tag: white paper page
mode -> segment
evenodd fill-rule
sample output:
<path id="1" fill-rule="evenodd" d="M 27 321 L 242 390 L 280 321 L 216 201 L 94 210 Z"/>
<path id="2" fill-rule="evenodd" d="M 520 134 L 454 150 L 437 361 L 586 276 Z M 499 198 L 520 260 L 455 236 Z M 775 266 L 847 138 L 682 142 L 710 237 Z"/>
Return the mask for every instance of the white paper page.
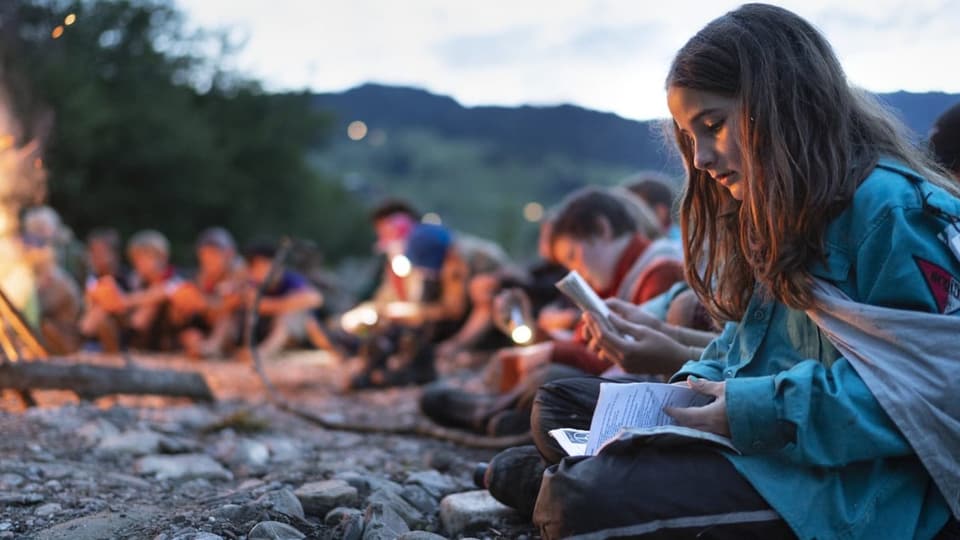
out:
<path id="1" fill-rule="evenodd" d="M 586 451 L 589 433 L 588 431 L 569 428 L 549 430 L 549 435 L 554 438 L 565 452 L 570 456 L 579 456 L 586 455 Z"/>
<path id="2" fill-rule="evenodd" d="M 707 405 L 713 397 L 703 395 L 683 386 L 658 383 L 602 383 L 598 401 L 593 417 L 586 451 L 588 455 L 594 455 L 604 443 L 613 438 L 624 428 L 647 428 L 664 425 L 673 425 L 675 421 L 663 411 L 663 407 L 689 407 Z"/>
<path id="3" fill-rule="evenodd" d="M 587 283 L 577 271 L 572 271 L 554 285 L 579 307 L 582 311 L 593 313 L 609 321 L 611 311 L 605 302 Z M 624 339 L 628 341 L 636 341 L 630 334 L 621 334 Z"/>
<path id="4" fill-rule="evenodd" d="M 554 285 L 569 298 L 582 310 L 586 312 L 593 312 L 598 314 L 605 318 L 609 316 L 610 311 L 608 306 L 576 271 L 572 271 Z"/>

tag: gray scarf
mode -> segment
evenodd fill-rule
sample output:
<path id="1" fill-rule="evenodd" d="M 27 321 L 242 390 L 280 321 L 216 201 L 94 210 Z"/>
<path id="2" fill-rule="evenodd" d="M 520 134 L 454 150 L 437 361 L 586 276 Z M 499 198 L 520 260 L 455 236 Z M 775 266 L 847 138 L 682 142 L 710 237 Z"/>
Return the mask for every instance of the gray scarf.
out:
<path id="1" fill-rule="evenodd" d="M 834 286 L 817 279 L 814 288 L 815 306 L 806 313 L 828 336 L 831 342 L 851 364 L 885 411 L 904 435 L 946 499 L 954 516 L 960 519 L 960 379 L 960 317 L 894 309 L 856 303 Z"/>

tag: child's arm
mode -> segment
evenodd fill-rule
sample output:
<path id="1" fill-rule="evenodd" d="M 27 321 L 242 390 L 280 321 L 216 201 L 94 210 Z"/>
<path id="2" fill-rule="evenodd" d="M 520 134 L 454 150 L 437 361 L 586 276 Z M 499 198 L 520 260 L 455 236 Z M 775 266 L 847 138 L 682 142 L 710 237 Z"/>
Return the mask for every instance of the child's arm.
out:
<path id="1" fill-rule="evenodd" d="M 135 309 L 140 307 L 162 303 L 167 297 L 167 284 L 160 284 L 152 285 L 143 290 L 124 294 L 122 297 L 122 305 L 125 310 Z"/>
<path id="2" fill-rule="evenodd" d="M 462 317 L 467 308 L 467 292 L 466 267 L 462 260 L 454 259 L 449 265 L 444 268 L 441 276 L 442 284 L 442 297 L 439 302 L 423 306 L 420 312 L 423 320 L 429 321 L 450 320 L 456 320 Z"/>
<path id="3" fill-rule="evenodd" d="M 320 307 L 323 302 L 322 294 L 314 287 L 308 285 L 290 292 L 285 296 L 273 298 L 267 297 L 262 298 L 259 307 L 259 311 L 261 315 L 274 316 L 303 311 L 311 310 Z"/>

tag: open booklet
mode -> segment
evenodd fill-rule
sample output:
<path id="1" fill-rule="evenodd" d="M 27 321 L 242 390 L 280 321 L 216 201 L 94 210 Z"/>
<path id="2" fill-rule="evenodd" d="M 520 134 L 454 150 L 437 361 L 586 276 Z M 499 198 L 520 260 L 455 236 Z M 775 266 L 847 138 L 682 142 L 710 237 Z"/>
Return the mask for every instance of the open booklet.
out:
<path id="1" fill-rule="evenodd" d="M 604 445 L 613 440 L 625 437 L 640 439 L 645 443 L 663 446 L 676 446 L 694 443 L 714 444 L 737 452 L 730 439 L 711 433 L 676 425 L 671 417 L 662 411 L 664 407 L 696 407 L 708 404 L 712 399 L 683 386 L 657 383 L 602 383 L 598 401 L 589 431 L 565 428 L 553 430 L 549 433 L 570 456 L 596 455 Z"/>

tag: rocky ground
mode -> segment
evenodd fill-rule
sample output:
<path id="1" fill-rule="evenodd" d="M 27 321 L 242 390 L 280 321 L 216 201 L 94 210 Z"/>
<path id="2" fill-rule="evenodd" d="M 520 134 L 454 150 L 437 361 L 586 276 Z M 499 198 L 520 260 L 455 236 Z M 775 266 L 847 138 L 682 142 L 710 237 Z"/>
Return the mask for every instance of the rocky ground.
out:
<path id="1" fill-rule="evenodd" d="M 167 398 L 145 397 L 104 398 L 93 402 L 80 402 L 68 392 L 35 392 L 39 407 L 24 410 L 11 393 L 4 394 L 0 416 L 0 538 L 75 539 L 129 538 L 176 540 L 334 538 L 364 539 L 423 538 L 536 538 L 534 528 L 472 486 L 472 466 L 491 457 L 494 451 L 470 449 L 439 440 L 326 430 L 267 404 L 261 384 L 249 366 L 236 362 L 191 363 L 178 358 L 136 358 L 137 365 L 202 371 L 219 399 L 211 405 Z M 294 353 L 270 364 L 267 372 L 284 394 L 308 409 L 361 422 L 403 423 L 416 414 L 417 388 L 339 394 L 336 390 L 343 372 L 321 353 Z"/>

